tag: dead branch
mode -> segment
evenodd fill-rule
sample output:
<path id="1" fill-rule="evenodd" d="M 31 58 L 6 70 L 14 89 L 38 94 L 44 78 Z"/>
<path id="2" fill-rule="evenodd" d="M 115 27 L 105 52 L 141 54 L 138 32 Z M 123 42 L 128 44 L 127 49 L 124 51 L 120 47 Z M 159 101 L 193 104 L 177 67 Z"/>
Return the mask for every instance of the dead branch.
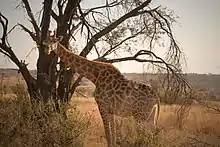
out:
<path id="1" fill-rule="evenodd" d="M 2 43 L 2 44 L 6 44 L 7 31 L 8 27 L 8 20 L 5 16 L 0 13 L 0 22 L 2 26 L 3 32 L 1 39 Z"/>
<path id="2" fill-rule="evenodd" d="M 86 57 L 89 52 L 90 52 L 94 45 L 98 40 L 100 38 L 104 35 L 110 32 L 111 31 L 124 21 L 129 18 L 136 16 L 136 13 L 140 10 L 147 6 L 151 1 L 152 0 L 148 0 L 142 3 L 142 4 L 131 11 L 124 15 L 114 22 L 112 23 L 108 26 L 104 28 L 104 29 L 97 33 L 93 36 L 92 37 L 85 47 L 80 54 L 80 56 L 82 56 Z"/>
<path id="3" fill-rule="evenodd" d="M 59 22 L 59 18 L 57 14 L 52 10 L 51 13 L 52 18 L 57 22 Z"/>
<path id="4" fill-rule="evenodd" d="M 220 113 L 220 108 L 218 108 L 218 107 L 211 104 L 204 100 L 202 100 L 196 99 L 197 102 L 202 105 L 218 113 Z"/>
<path id="5" fill-rule="evenodd" d="M 68 0 L 63 14 L 62 13 L 63 6 L 65 2 L 64 1 L 62 5 L 60 1 L 58 4 L 59 12 L 60 13 L 59 16 L 63 16 L 62 17 L 59 23 L 60 23 L 60 25 L 64 28 L 66 28 L 63 30 L 68 30 L 66 29 L 70 28 L 68 24 L 68 23 L 73 17 L 75 13 L 76 15 L 77 11 L 77 4 L 81 1 L 79 0 L 74 1 L 72 0 Z M 65 31 L 61 32 L 64 33 L 65 33 Z"/>
<path id="6" fill-rule="evenodd" d="M 77 86 L 78 87 L 79 86 L 81 81 L 83 77 L 84 76 L 79 76 L 72 86 L 71 87 L 69 92 L 71 97 L 72 97 L 73 94 Z"/>
<path id="7" fill-rule="evenodd" d="M 187 138 L 193 142 L 189 144 L 193 145 L 197 145 L 198 147 L 198 144 L 204 146 L 211 147 L 215 147 L 215 145 L 208 143 L 204 141 L 203 141 L 197 137 L 189 137 Z"/>
<path id="8" fill-rule="evenodd" d="M 125 42 L 135 37 L 141 33 L 144 29 L 141 29 L 141 30 L 134 34 L 124 39 L 118 43 L 114 46 L 112 47 L 104 53 L 101 57 L 102 58 L 103 58 L 108 55 L 112 53 L 113 51 L 114 53 L 114 50 Z"/>
<path id="9" fill-rule="evenodd" d="M 13 26 L 7 33 L 8 36 L 18 25 L 19 24 L 17 24 Z"/>
<path id="10" fill-rule="evenodd" d="M 62 14 L 63 6 L 65 3 L 65 2 L 64 0 L 62 4 L 62 0 L 58 0 L 57 6 L 58 8 L 59 16 L 63 15 Z"/>
<path id="11" fill-rule="evenodd" d="M 51 12 L 52 8 L 53 0 L 44 0 L 43 12 L 43 16 L 41 22 L 42 29 L 41 30 L 41 38 L 40 45 L 42 44 L 43 40 L 45 40 L 47 36 L 48 30 L 50 24 L 50 20 Z"/>
<path id="12" fill-rule="evenodd" d="M 18 66 L 19 70 L 24 78 L 27 84 L 28 90 L 30 95 L 34 97 L 31 98 L 35 98 L 37 97 L 35 92 L 32 90 L 36 88 L 35 87 L 34 83 L 36 82 L 36 79 L 33 78 L 27 68 L 26 64 L 23 64 L 17 57 L 10 46 L 10 45 L 7 41 L 7 36 L 13 29 L 14 28 L 10 29 L 10 32 L 8 32 L 8 20 L 4 15 L 0 13 L 0 23 L 2 27 L 3 32 L 0 41 L 0 52 L 7 56 Z"/>
<path id="13" fill-rule="evenodd" d="M 33 40 L 39 45 L 40 44 L 40 40 L 39 39 L 34 33 L 35 32 L 30 31 L 28 28 L 21 24 L 18 24 L 24 31 L 28 33 Z"/>
<path id="14" fill-rule="evenodd" d="M 30 19 L 30 23 L 31 22 L 33 26 L 37 37 L 40 37 L 40 28 L 39 28 L 33 15 L 33 13 L 28 1 L 29 0 L 22 0 L 23 3 L 25 7 L 27 13 Z"/>
<path id="15" fill-rule="evenodd" d="M 84 16 L 86 16 L 90 13 L 95 11 L 95 10 L 107 8 L 114 7 L 120 4 L 122 2 L 114 1 L 108 4 L 106 2 L 106 5 L 96 7 L 90 8 L 92 9 L 86 10 L 86 13 L 85 11 Z"/>
<path id="16" fill-rule="evenodd" d="M 82 96 L 83 96 L 83 97 L 88 99 L 89 98 L 85 95 L 81 93 L 76 90 L 75 91 L 76 93 Z"/>
<path id="17" fill-rule="evenodd" d="M 119 62 L 132 60 L 135 61 L 142 62 L 157 63 L 161 64 L 161 63 L 166 65 L 166 66 L 169 70 L 174 72 L 175 69 L 175 72 L 179 70 L 174 66 L 165 62 L 162 58 L 158 57 L 154 52 L 147 50 L 141 50 L 139 51 L 134 55 L 130 57 L 126 57 L 114 59 L 110 59 L 102 62 L 105 62 L 112 63 Z M 141 59 L 137 57 L 141 56 L 144 55 L 152 56 L 158 60 Z"/>
<path id="18" fill-rule="evenodd" d="M 3 32 L 2 35 L 0 45 L 0 52 L 7 56 L 19 67 L 21 67 L 22 66 L 20 62 L 12 50 L 12 49 L 8 43 L 7 45 L 6 39 L 7 41 L 7 36 L 8 32 L 7 34 L 8 28 L 8 20 L 4 15 L 0 13 L 0 23 L 2 27 Z"/>
<path id="19" fill-rule="evenodd" d="M 176 61 L 177 64 L 179 64 L 179 60 L 181 59 L 180 56 L 181 55 L 183 54 L 180 49 L 175 39 L 174 38 L 172 31 L 170 22 L 160 13 L 157 11 L 153 11 L 165 22 L 167 29 L 163 27 L 163 25 L 159 18 L 158 17 L 154 17 L 160 25 L 161 29 L 166 32 L 168 37 L 169 37 L 171 41 L 169 42 L 171 42 L 170 49 L 168 53 L 167 60 L 170 61 L 171 61 L 172 57 L 174 57 L 173 61 Z M 173 47 L 176 50 L 172 50 Z M 150 11 L 149 15 L 151 13 Z M 172 56 L 169 56 L 170 55 Z"/>

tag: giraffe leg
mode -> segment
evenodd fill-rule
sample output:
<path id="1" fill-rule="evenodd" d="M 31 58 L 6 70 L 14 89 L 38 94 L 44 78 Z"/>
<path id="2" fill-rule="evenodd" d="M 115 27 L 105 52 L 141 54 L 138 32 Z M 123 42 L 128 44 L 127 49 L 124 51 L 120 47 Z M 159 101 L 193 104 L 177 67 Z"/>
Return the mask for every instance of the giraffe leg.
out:
<path id="1" fill-rule="evenodd" d="M 100 113 L 102 118 L 105 132 L 106 139 L 108 147 L 115 147 L 115 128 L 113 115 L 109 114 L 110 113 L 105 113 L 105 111 L 101 111 L 101 110 L 100 108 Z"/>
<path id="2" fill-rule="evenodd" d="M 160 108 L 159 104 L 155 104 L 151 110 L 150 112 L 146 113 L 144 113 L 146 114 L 138 117 L 135 117 L 136 121 L 138 134 L 143 131 L 141 127 L 145 127 L 148 129 L 146 130 L 150 132 L 148 133 L 152 133 L 152 132 L 156 134 L 159 133 L 158 125 L 158 121 Z"/>
<path id="3" fill-rule="evenodd" d="M 149 113 L 144 113 L 144 115 L 134 116 L 135 122 L 136 120 L 136 125 L 137 135 L 140 136 L 141 136 L 146 133 L 150 133 L 152 129 L 154 126 L 154 117 L 150 116 L 151 113 L 147 112 Z"/>
<path id="4" fill-rule="evenodd" d="M 113 147 L 116 147 L 117 141 L 116 125 L 115 115 L 110 115 L 109 118 L 110 118 L 109 125 L 111 137 L 111 142 Z"/>

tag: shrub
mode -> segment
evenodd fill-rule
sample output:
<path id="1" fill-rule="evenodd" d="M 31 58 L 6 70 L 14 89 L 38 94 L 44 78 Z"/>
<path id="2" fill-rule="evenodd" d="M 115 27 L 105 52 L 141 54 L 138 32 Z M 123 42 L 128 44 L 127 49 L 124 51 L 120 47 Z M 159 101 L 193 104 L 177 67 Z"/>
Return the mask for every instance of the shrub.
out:
<path id="1" fill-rule="evenodd" d="M 22 89 L 16 89 L 15 86 L 13 91 L 16 91 L 17 99 L 15 100 L 8 100 L 0 99 L 0 146 L 23 146 L 21 147 L 30 146 L 76 146 L 78 147 L 83 146 L 83 142 L 86 136 L 85 132 L 90 124 L 90 122 L 80 115 L 80 114 L 75 108 L 70 110 L 66 119 L 63 115 L 63 113 L 59 113 L 55 111 L 55 107 L 54 102 L 50 101 L 46 103 L 42 102 L 34 103 L 34 104 L 30 102 L 24 90 L 20 87 Z M 17 88 L 19 88 L 18 84 Z"/>
<path id="2" fill-rule="evenodd" d="M 116 128 L 117 143 L 118 145 L 119 143 L 120 147 L 166 147 L 165 144 L 162 144 L 162 140 L 164 140 L 160 131 L 161 131 L 160 129 L 156 130 L 152 128 L 149 127 L 151 126 L 146 124 L 141 124 L 143 125 L 139 131 L 136 130 L 137 128 L 135 121 L 131 119 L 124 119 L 116 118 L 117 130 Z"/>

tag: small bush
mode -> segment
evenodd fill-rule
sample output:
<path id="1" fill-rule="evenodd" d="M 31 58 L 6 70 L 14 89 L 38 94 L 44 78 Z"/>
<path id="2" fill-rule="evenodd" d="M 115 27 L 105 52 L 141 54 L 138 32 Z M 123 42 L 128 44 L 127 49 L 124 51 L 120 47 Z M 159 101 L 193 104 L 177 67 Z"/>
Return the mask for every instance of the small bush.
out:
<path id="1" fill-rule="evenodd" d="M 25 89 L 25 86 L 18 81 L 19 82 L 14 85 L 12 85 L 10 86 L 11 92 L 12 93 L 16 95 L 17 95 L 18 98 L 21 99 L 25 98 L 26 100 L 28 97 L 28 93 Z"/>
<path id="2" fill-rule="evenodd" d="M 76 109 L 72 109 L 68 113 L 68 118 L 65 118 L 62 114 L 64 113 L 56 113 L 54 103 L 50 101 L 46 104 L 41 102 L 34 104 L 30 102 L 26 94 L 23 89 L 15 89 L 12 91 L 17 91 L 16 95 L 18 96 L 16 100 L 6 100 L 0 99 L 0 146 L 20 146 L 24 147 L 27 146 L 74 146 L 78 147 L 83 146 L 83 142 L 85 138 L 85 132 L 90 124 L 90 122 L 85 119 L 80 114 Z"/>
<path id="3" fill-rule="evenodd" d="M 135 142 L 130 145 L 130 147 L 165 147 L 165 145 L 160 144 L 159 137 L 158 135 L 152 134 L 147 134 L 143 135 L 139 135 L 136 139 Z"/>
<path id="4" fill-rule="evenodd" d="M 149 127 L 151 126 L 146 124 L 141 124 L 143 125 L 140 130 L 138 129 L 137 131 L 137 126 L 134 120 L 130 119 L 125 119 L 118 118 L 120 119 L 116 119 L 117 129 L 116 127 L 117 144 L 121 146 L 119 147 L 167 147 L 163 144 L 161 144 L 163 139 L 160 132 L 161 131 L 160 129 L 156 130 L 152 128 Z"/>

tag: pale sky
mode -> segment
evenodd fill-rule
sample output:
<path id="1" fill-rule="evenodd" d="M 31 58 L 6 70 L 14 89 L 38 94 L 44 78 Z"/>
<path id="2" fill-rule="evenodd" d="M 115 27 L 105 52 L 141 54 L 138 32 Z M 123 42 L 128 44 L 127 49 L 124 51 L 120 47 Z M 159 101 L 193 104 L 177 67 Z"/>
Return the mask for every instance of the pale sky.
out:
<path id="1" fill-rule="evenodd" d="M 156 0 L 152 0 L 154 6 L 161 5 L 166 6 L 170 9 L 173 9 L 180 18 L 178 20 L 179 24 L 174 24 L 174 35 L 187 57 L 187 66 L 184 70 L 184 72 L 203 73 L 211 73 L 220 74 L 220 18 L 220 0 Z M 36 69 L 37 51 L 32 51 L 30 55 L 26 57 L 31 50 L 35 47 L 33 43 L 27 34 L 22 31 L 18 29 L 12 33 L 9 38 L 12 47 L 20 60 L 26 60 L 29 64 L 28 69 Z M 0 10 L 3 14 L 9 18 L 9 23 L 11 27 L 17 23 L 22 23 L 27 25 L 25 26 L 30 26 L 27 20 L 27 17 L 23 10 L 15 9 L 16 5 L 18 4 L 18 0 L 0 0 Z M 121 72 L 143 72 L 142 64 L 137 62 L 124 62 L 115 65 L 120 69 Z M 0 68 L 16 68 L 16 66 L 10 61 L 1 55 L 0 56 Z M 39 8 L 39 2 L 36 0 L 30 0 L 31 5 L 35 13 Z M 94 0 L 84 4 L 89 6 L 94 5 L 96 0 Z M 2 30 L 0 28 L 0 35 L 2 34 Z"/>

